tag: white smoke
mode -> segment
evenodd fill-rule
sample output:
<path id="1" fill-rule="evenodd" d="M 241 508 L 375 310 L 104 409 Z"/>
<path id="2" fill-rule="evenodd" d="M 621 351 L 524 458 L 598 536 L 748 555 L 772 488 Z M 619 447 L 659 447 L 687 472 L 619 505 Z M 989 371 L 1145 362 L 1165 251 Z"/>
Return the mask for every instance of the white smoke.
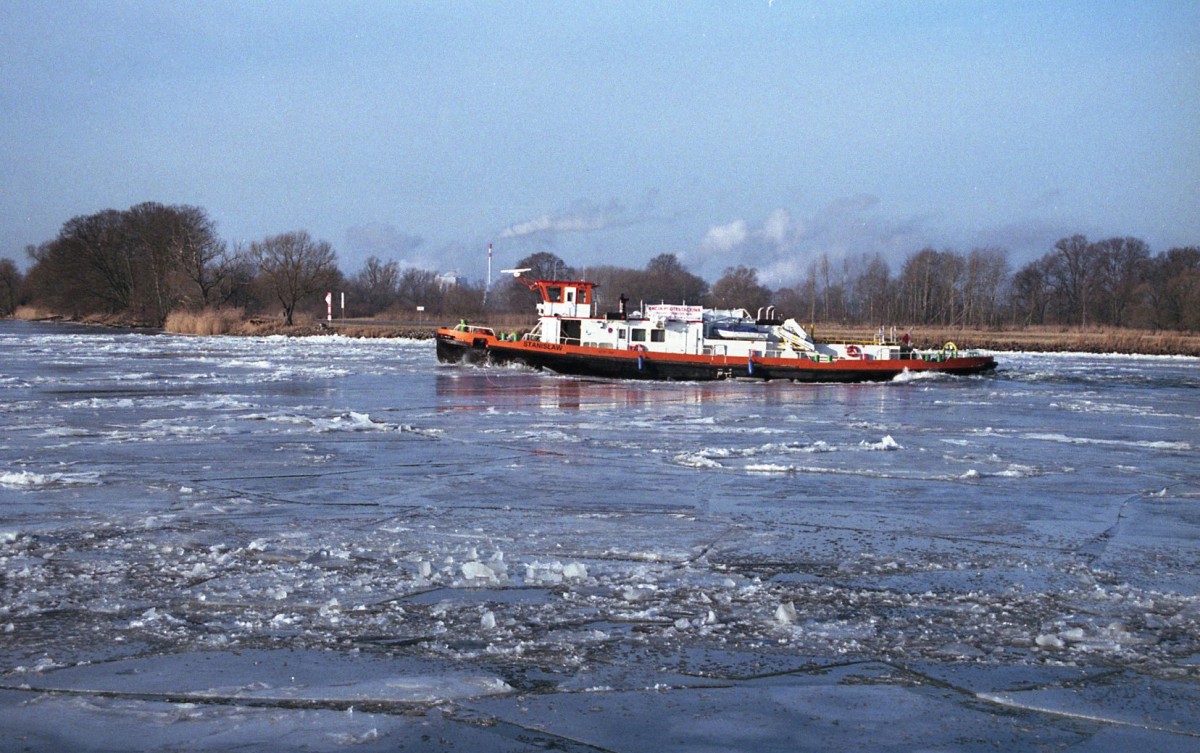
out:
<path id="1" fill-rule="evenodd" d="M 757 226 L 741 218 L 708 229 L 691 259 L 704 275 L 718 275 L 728 266 L 745 265 L 758 270 L 761 281 L 769 285 L 793 284 L 803 278 L 809 265 L 823 254 L 835 261 L 858 255 L 879 253 L 894 263 L 930 242 L 926 217 L 888 218 L 878 212 L 879 199 L 866 193 L 834 200 L 810 217 L 799 219 L 785 208 L 776 208 Z"/>
<path id="2" fill-rule="evenodd" d="M 517 238 L 533 236 L 540 236 L 542 240 L 552 240 L 553 236 L 563 233 L 582 233 L 602 231 L 612 228 L 628 227 L 651 220 L 656 192 L 652 192 L 631 210 L 623 203 L 615 199 L 602 204 L 586 200 L 578 200 L 566 208 L 512 224 L 500 231 L 499 238 Z"/>
<path id="3" fill-rule="evenodd" d="M 727 253 L 745 244 L 750 236 L 747 223 L 740 219 L 728 224 L 710 228 L 701 243 L 702 247 L 709 252 L 718 254 Z"/>

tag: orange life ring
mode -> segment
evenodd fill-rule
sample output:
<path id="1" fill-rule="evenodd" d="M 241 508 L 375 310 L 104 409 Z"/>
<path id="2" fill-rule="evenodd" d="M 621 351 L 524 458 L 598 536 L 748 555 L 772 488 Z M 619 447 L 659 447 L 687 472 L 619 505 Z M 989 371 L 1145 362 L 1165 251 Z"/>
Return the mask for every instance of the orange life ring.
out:
<path id="1" fill-rule="evenodd" d="M 647 351 L 646 345 L 641 344 L 637 344 L 630 346 L 630 350 L 641 352 Z"/>
<path id="2" fill-rule="evenodd" d="M 846 354 L 848 358 L 852 358 L 854 359 L 861 358 L 862 354 L 861 348 L 857 345 L 853 344 L 849 344 L 846 348 Z"/>

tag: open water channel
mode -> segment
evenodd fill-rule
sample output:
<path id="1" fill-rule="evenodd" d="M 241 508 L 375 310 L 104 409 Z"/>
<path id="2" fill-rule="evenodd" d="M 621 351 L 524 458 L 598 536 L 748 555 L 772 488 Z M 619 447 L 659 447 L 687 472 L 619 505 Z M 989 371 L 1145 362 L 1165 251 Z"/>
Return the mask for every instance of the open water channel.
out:
<path id="1" fill-rule="evenodd" d="M 0 321 L 0 750 L 473 750 L 658 751 L 739 750 L 1199 750 L 1200 735 L 1200 359 L 1000 353 L 1000 370 L 984 377 L 911 379 L 872 385 L 622 383 L 436 364 L 432 342 L 314 338 L 193 338 Z"/>

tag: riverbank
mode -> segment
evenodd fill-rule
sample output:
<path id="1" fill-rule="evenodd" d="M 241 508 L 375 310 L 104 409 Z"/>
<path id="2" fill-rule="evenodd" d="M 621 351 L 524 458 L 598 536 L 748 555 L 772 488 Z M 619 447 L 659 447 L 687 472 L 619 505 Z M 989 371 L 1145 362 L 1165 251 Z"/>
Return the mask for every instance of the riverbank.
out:
<path id="1" fill-rule="evenodd" d="M 999 351 L 1117 353 L 1148 355 L 1180 355 L 1200 357 L 1200 334 L 1115 328 L 1091 329 L 1052 327 L 1033 327 L 1017 330 L 992 330 L 932 327 L 923 327 L 910 330 L 914 343 L 919 347 L 936 347 L 952 341 L 959 349 L 974 348 Z M 332 332 L 353 337 L 406 337 L 420 339 L 433 337 L 438 325 L 414 323 L 388 323 L 364 321 L 336 322 L 319 325 L 322 332 Z M 871 339 L 877 330 L 871 328 L 816 324 L 814 328 L 817 338 L 838 339 Z M 520 332 L 527 328 L 514 327 Z"/>
<path id="2" fill-rule="evenodd" d="M 1017 329 L 972 329 L 937 327 L 916 327 L 910 330 L 915 346 L 932 347 L 953 341 L 959 349 L 976 348 L 998 351 L 1111 353 L 1149 355 L 1179 355 L 1200 357 L 1200 333 L 1192 333 L 1121 328 L 1073 328 L 1040 326 Z M 869 338 L 874 334 L 872 329 L 817 324 L 815 328 L 817 338 Z"/>
<path id="3" fill-rule="evenodd" d="M 1119 328 L 1080 328 L 1037 326 L 1018 329 L 971 329 L 947 327 L 913 327 L 908 331 L 917 347 L 936 347 L 952 341 L 959 349 L 976 348 L 997 351 L 1118 353 L 1146 355 L 1178 355 L 1200 357 L 1200 333 Z M 392 338 L 431 339 L 441 324 L 433 322 L 407 322 L 372 319 L 337 320 L 330 322 L 308 319 L 287 326 L 281 319 L 244 316 L 240 310 L 172 314 L 163 330 L 176 334 L 254 336 L 279 335 L 297 337 L 334 334 L 357 338 Z M 816 323 L 811 329 L 818 339 L 870 339 L 876 332 L 875 328 Z M 19 308 L 13 318 L 31 321 L 71 321 L 44 311 Z M 527 318 L 508 316 L 494 323 L 506 331 L 526 332 L 532 324 Z M 137 323 L 98 318 L 73 323 L 140 328 Z"/>

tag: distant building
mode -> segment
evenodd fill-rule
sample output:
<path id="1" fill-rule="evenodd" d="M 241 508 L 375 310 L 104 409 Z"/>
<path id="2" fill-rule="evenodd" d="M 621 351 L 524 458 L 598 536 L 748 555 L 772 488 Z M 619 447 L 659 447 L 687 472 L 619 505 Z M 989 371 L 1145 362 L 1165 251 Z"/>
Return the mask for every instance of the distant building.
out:
<path id="1" fill-rule="evenodd" d="M 447 272 L 438 275 L 436 279 L 440 289 L 443 290 L 463 284 L 463 278 L 458 272 Z"/>

